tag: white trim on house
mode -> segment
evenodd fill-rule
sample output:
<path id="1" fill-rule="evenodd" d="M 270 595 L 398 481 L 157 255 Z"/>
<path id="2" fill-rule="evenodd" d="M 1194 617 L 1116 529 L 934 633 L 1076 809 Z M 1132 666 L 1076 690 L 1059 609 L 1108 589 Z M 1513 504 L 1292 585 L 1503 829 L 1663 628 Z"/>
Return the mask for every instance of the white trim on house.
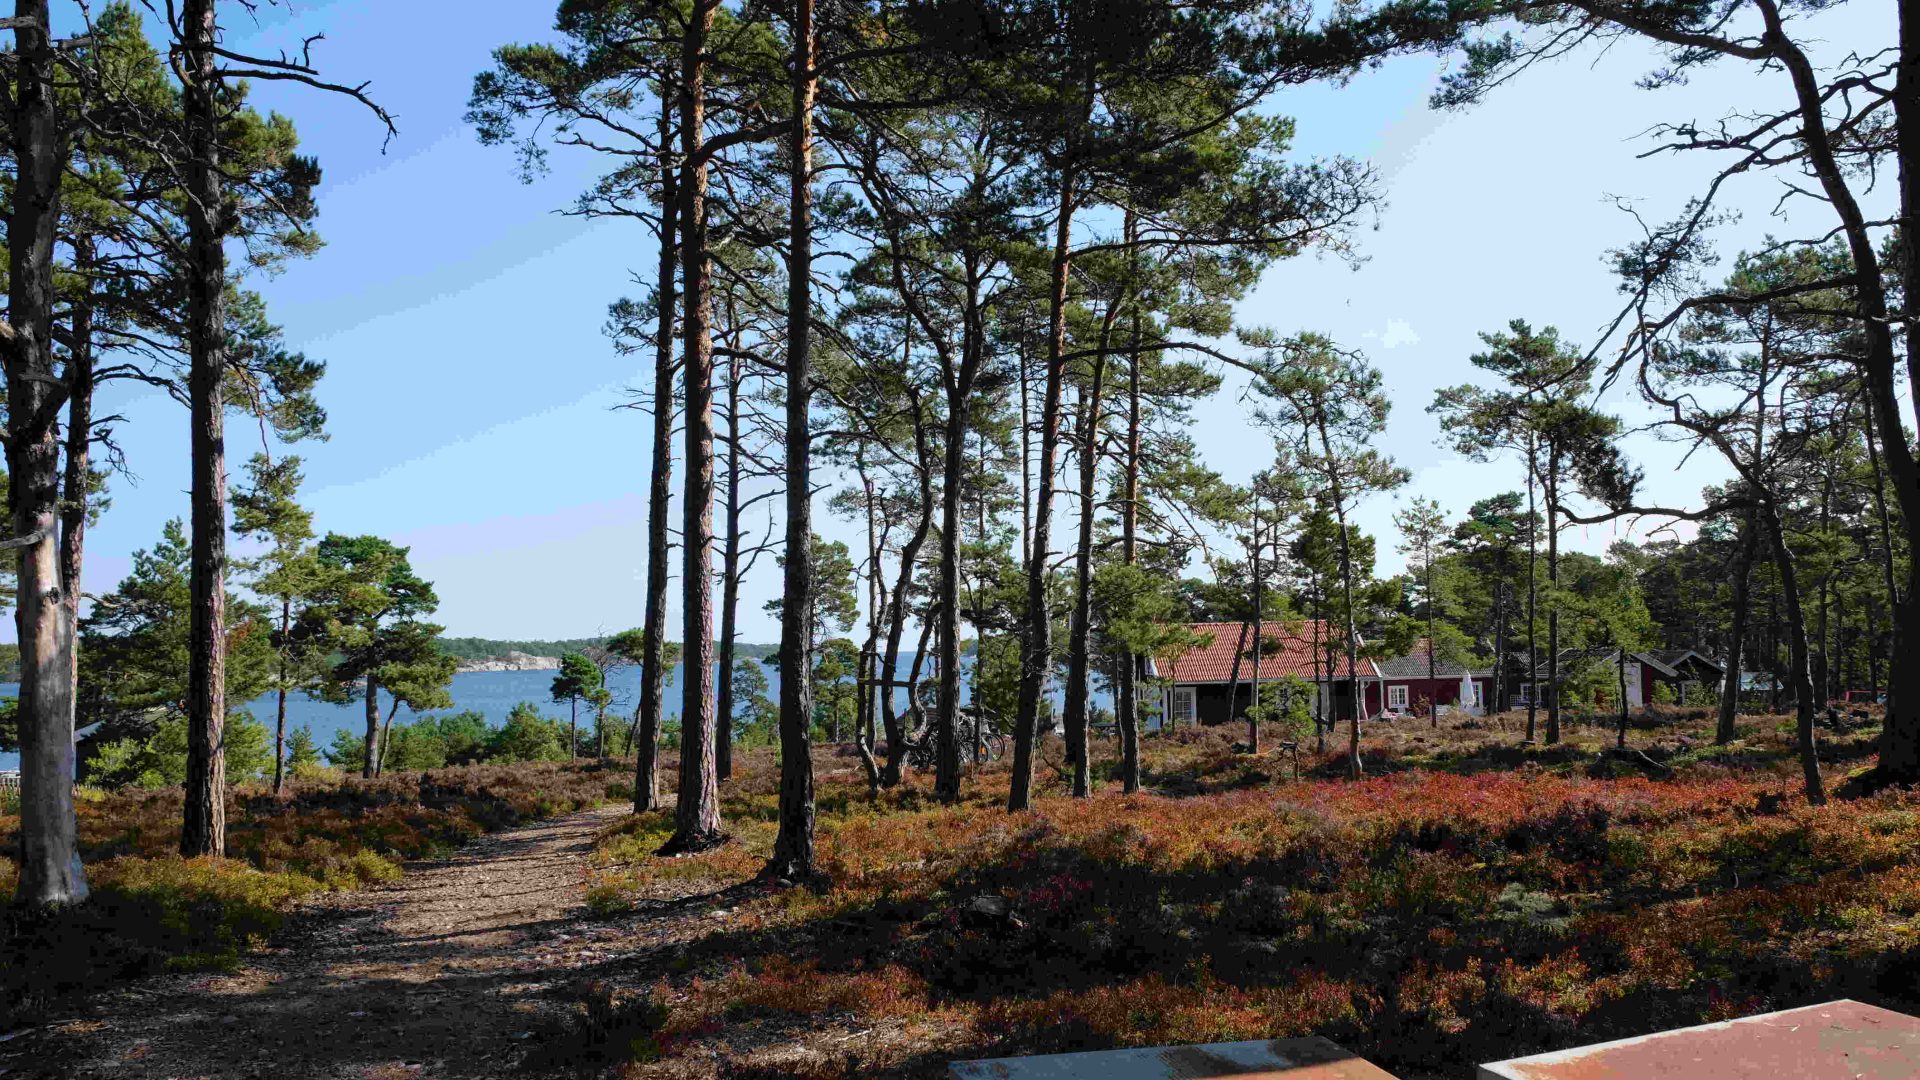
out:
<path id="1" fill-rule="evenodd" d="M 1195 684 L 1176 684 L 1171 689 L 1171 707 L 1168 714 L 1175 725 L 1185 724 L 1191 726 L 1197 724 L 1197 690 Z"/>

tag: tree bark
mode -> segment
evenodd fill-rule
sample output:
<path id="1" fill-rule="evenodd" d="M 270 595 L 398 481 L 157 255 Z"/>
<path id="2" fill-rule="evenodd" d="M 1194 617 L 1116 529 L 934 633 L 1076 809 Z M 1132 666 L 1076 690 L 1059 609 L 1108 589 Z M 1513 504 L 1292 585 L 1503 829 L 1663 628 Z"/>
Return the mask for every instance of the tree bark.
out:
<path id="1" fill-rule="evenodd" d="M 707 39 L 713 24 L 719 0 L 695 0 L 682 45 L 681 144 L 682 148 L 681 221 L 681 268 L 684 288 L 683 357 L 685 416 L 685 487 L 683 501 L 683 633 L 684 679 L 680 766 L 675 818 L 677 828 L 664 849 L 675 852 L 700 850 L 722 842 L 714 759 L 712 592 L 710 575 L 713 538 L 713 370 L 710 329 L 710 267 L 706 239 L 705 204 L 708 172 L 703 143 Z"/>
<path id="2" fill-rule="evenodd" d="M 1485 712 L 1490 715 L 1505 711 L 1510 704 L 1511 688 L 1508 684 L 1508 675 L 1510 668 L 1507 639 L 1508 635 L 1506 588 L 1504 581 L 1496 580 L 1493 587 L 1495 656 L 1492 678 L 1492 697 L 1486 704 Z"/>
<path id="3" fill-rule="evenodd" d="M 1082 392 L 1083 407 L 1080 419 L 1079 476 L 1080 509 L 1075 558 L 1074 605 L 1070 626 L 1067 693 L 1065 705 L 1066 745 L 1072 768 L 1072 796 L 1090 797 L 1089 695 L 1090 685 L 1092 552 L 1094 535 L 1096 486 L 1103 398 L 1105 352 L 1095 356 L 1090 386 Z"/>
<path id="4" fill-rule="evenodd" d="M 1627 650 L 1622 646 L 1617 649 L 1617 682 L 1619 697 L 1619 704 L 1617 728 L 1617 747 L 1625 750 L 1629 720 L 1627 695 Z"/>
<path id="5" fill-rule="evenodd" d="M 1743 650 L 1750 599 L 1751 569 L 1759 538 L 1751 514 L 1742 526 L 1740 544 L 1733 568 L 1733 588 L 1723 683 L 1717 719 L 1715 740 L 1717 744 L 1724 745 L 1737 739 L 1736 721 L 1740 699 Z"/>
<path id="6" fill-rule="evenodd" d="M 959 749 L 957 740 L 960 676 L 959 624 L 959 546 L 964 444 L 971 425 L 971 401 L 985 346 L 985 330 L 980 320 L 978 273 L 970 252 L 966 260 L 966 308 L 959 368 L 944 380 L 947 399 L 947 424 L 944 438 L 943 483 L 941 495 L 937 608 L 943 626 L 938 640 L 941 651 L 935 725 L 936 795 L 946 802 L 956 802 L 960 795 Z M 979 742 L 979 723 L 976 719 L 975 743 Z"/>
<path id="7" fill-rule="evenodd" d="M 1128 431 L 1123 484 L 1121 534 L 1121 560 L 1123 565 L 1132 567 L 1136 558 L 1139 477 L 1141 450 L 1141 421 L 1140 366 L 1141 320 L 1137 304 L 1131 318 L 1131 349 L 1128 366 Z M 1129 794 L 1138 792 L 1141 786 L 1139 709 L 1136 684 L 1140 667 L 1139 657 L 1129 647 L 1123 651 L 1117 691 L 1116 720 L 1120 730 L 1123 792 Z"/>
<path id="8" fill-rule="evenodd" d="M 881 715 L 888 742 L 882 777 L 883 785 L 890 787 L 900 783 L 910 737 L 901 722 L 892 684 L 898 669 L 901 643 L 908 612 L 906 606 L 920 552 L 932 528 L 934 509 L 929 457 L 922 410 L 915 400 L 913 421 L 920 502 L 920 515 L 913 532 L 901 549 L 895 584 L 889 598 L 886 647 L 881 663 L 880 680 L 884 688 L 881 698 Z M 913 665 L 916 680 L 921 657 L 917 652 Z M 917 710 L 917 703 L 910 698 L 909 708 Z"/>
<path id="9" fill-rule="evenodd" d="M 1547 528 L 1549 597 L 1548 614 L 1548 667 L 1546 743 L 1552 745 L 1560 741 L 1561 699 L 1561 683 L 1559 633 L 1559 592 L 1558 507 L 1560 499 L 1560 446 L 1550 441 L 1548 449 L 1547 496 Z"/>
<path id="10" fill-rule="evenodd" d="M 73 624 L 62 592 L 57 535 L 60 451 L 55 420 L 60 405 L 53 364 L 53 257 L 59 218 L 62 157 L 53 83 L 54 51 L 48 36 L 49 14 L 46 0 L 16 0 L 15 15 L 23 24 L 16 31 L 13 143 L 16 179 L 8 230 L 10 347 L 6 352 L 8 458 L 14 539 L 19 544 L 15 615 L 22 674 L 17 709 L 21 748 L 20 871 L 14 899 L 22 906 L 43 908 L 84 901 L 89 892 L 77 845 L 73 800 L 74 744 Z"/>
<path id="11" fill-rule="evenodd" d="M 68 400 L 63 489 L 60 511 L 60 559 L 62 591 L 69 625 L 78 628 L 84 552 L 92 480 L 90 454 L 94 385 L 94 331 L 95 297 L 93 282 L 94 244 L 90 237 L 75 237 L 75 269 L 82 277 L 71 311 L 72 341 L 68 353 L 66 379 Z M 69 651 L 77 688 L 78 642 Z"/>
<path id="12" fill-rule="evenodd" d="M 1427 621 L 1426 653 L 1428 673 L 1429 698 L 1427 705 L 1430 716 L 1430 728 L 1437 729 L 1438 712 L 1437 693 L 1437 663 L 1434 637 L 1436 625 L 1436 606 L 1434 594 L 1433 555 L 1430 539 L 1422 539 L 1422 557 L 1424 564 L 1424 587 Z M 1463 711 L 1471 706 L 1471 700 L 1462 700 L 1457 704 Z"/>
<path id="13" fill-rule="evenodd" d="M 401 704 L 399 698 L 395 697 L 390 704 L 387 714 L 381 723 L 378 744 L 378 751 L 373 772 L 376 778 L 384 773 L 384 761 L 390 742 L 391 726 Z"/>
<path id="14" fill-rule="evenodd" d="M 811 183 L 813 114 L 816 85 L 813 0 L 795 0 L 791 73 L 794 119 L 790 148 L 786 428 L 786 522 L 780 665 L 781 776 L 778 797 L 778 830 L 768 875 L 794 881 L 814 873 L 815 803 L 810 741 L 813 706 L 811 687 L 813 580 L 810 449 L 811 229 Z"/>
<path id="15" fill-rule="evenodd" d="M 1327 655 L 1321 638 L 1327 622 L 1327 599 L 1324 584 L 1316 573 L 1313 586 L 1316 615 L 1311 631 L 1314 684 L 1314 699 L 1316 754 L 1324 754 L 1326 750 L 1326 734 L 1337 720 L 1337 716 L 1330 719 L 1326 714 L 1332 702 L 1332 687 L 1334 679 L 1331 657 Z"/>
<path id="16" fill-rule="evenodd" d="M 1809 803 L 1819 805 L 1826 802 L 1815 742 L 1815 701 L 1805 620 L 1793 556 L 1787 545 L 1777 506 L 1769 499 L 1761 504 L 1760 513 L 1780 581 L 1781 598 L 1785 607 L 1791 660 L 1790 676 L 1796 698 L 1797 742 L 1802 766 L 1804 790 Z"/>
<path id="17" fill-rule="evenodd" d="M 1910 551 L 1920 551 L 1920 467 L 1901 419 L 1903 415 L 1894 387 L 1899 361 L 1894 352 L 1882 267 L 1868 224 L 1839 164 L 1825 122 L 1824 97 L 1808 57 L 1787 35 L 1778 6 L 1771 0 L 1761 0 L 1758 5 L 1767 27 L 1766 39 L 1794 85 L 1807 159 L 1837 215 L 1853 262 L 1855 297 L 1865 349 L 1861 362 L 1873 418 L 1880 426 L 1881 451 L 1900 505 Z M 1920 783 L 1920 694 L 1913 693 L 1914 666 L 1895 664 L 1889 674 L 1889 702 L 1880 742 L 1880 758 L 1868 786 Z M 1902 641 L 1915 640 L 1920 624 L 1920 559 L 1910 559 L 1905 587 L 1896 610 L 1896 633 Z M 1916 43 L 1920 36 L 1903 4 L 1901 14 L 1902 55 L 1896 90 L 1910 95 L 1915 86 Z M 1920 194 L 1920 181 L 1911 168 L 1920 145 L 1910 127 L 1900 129 L 1902 204 L 1909 211 Z M 1896 94 L 1897 120 L 1911 120 L 1914 106 Z M 1909 390 L 1920 389 L 1920 370 L 1909 363 Z M 1903 271 L 1911 284 L 1918 272 L 1910 260 Z M 1920 337 L 1910 321 L 1907 331 L 1910 348 Z M 1909 251 L 1915 242 L 1908 228 L 1904 242 Z M 1915 293 L 1906 293 L 1911 307 Z"/>
<path id="18" fill-rule="evenodd" d="M 660 88 L 661 110 L 658 121 L 662 199 L 662 210 L 658 234 L 657 300 L 652 429 L 652 474 L 649 492 L 648 551 L 641 685 L 635 737 L 636 767 L 634 809 L 637 814 L 661 807 L 657 762 L 660 725 L 664 707 L 668 568 L 670 503 L 674 382 L 673 334 L 676 306 L 676 256 L 677 170 L 671 150 L 673 99 L 664 79 Z"/>
<path id="19" fill-rule="evenodd" d="M 1529 692 L 1527 711 L 1526 742 L 1532 744 L 1536 739 L 1539 692 L 1539 658 L 1537 644 L 1537 557 L 1538 537 L 1536 501 L 1535 494 L 1537 478 L 1537 451 L 1534 436 L 1528 435 L 1528 515 L 1526 524 L 1528 539 L 1528 574 L 1527 623 L 1529 668 L 1527 673 Z"/>
<path id="20" fill-rule="evenodd" d="M 873 481 L 867 472 L 864 443 L 857 443 L 855 449 L 855 469 L 861 481 L 867 525 L 868 553 L 866 576 L 868 585 L 867 632 L 859 654 L 856 684 L 858 699 L 856 714 L 856 741 L 871 798 L 877 798 L 881 784 L 880 771 L 875 753 L 875 713 L 877 709 L 876 689 L 889 692 L 875 671 L 881 635 L 881 613 L 885 588 L 882 572 L 883 547 L 878 526 L 879 513 Z"/>
<path id="21" fill-rule="evenodd" d="M 1886 495 L 1886 482 L 1875 435 L 1875 423 L 1869 403 L 1867 422 L 1864 426 L 1874 485 L 1874 499 L 1877 521 L 1883 548 L 1882 568 L 1889 607 L 1890 621 L 1887 654 L 1890 658 L 1898 657 L 1901 643 L 1898 621 L 1891 617 L 1901 601 L 1897 580 L 1895 542 Z M 1910 359 L 1920 355 L 1911 351 L 1916 327 L 1920 327 L 1920 320 L 1909 320 Z M 1881 688 L 1876 664 L 1873 679 L 1875 692 Z M 1869 657 L 1872 661 L 1877 655 L 1869 645 Z M 1892 703 L 1890 695 L 1885 703 L 1890 710 Z"/>
<path id="22" fill-rule="evenodd" d="M 181 23 L 185 45 L 184 106 L 188 143 L 186 210 L 189 238 L 187 298 L 190 361 L 189 382 L 192 470 L 191 488 L 189 692 L 187 774 L 181 849 L 186 857 L 225 855 L 225 805 L 224 749 L 226 620 L 224 582 L 227 559 L 223 384 L 226 364 L 224 299 L 226 276 L 223 243 L 226 211 L 219 164 L 215 0 L 184 0 Z"/>
<path id="23" fill-rule="evenodd" d="M 378 682 L 371 670 L 366 676 L 364 685 L 363 708 L 366 727 L 363 743 L 364 754 L 362 774 L 364 779 L 372 779 L 376 776 L 380 723 L 377 698 Z"/>
<path id="24" fill-rule="evenodd" d="M 1336 480 L 1332 486 L 1333 502 L 1339 533 L 1338 551 L 1342 578 L 1344 615 L 1345 651 L 1348 677 L 1352 694 L 1352 714 L 1350 718 L 1348 755 L 1348 778 L 1357 780 L 1364 774 L 1359 745 L 1361 714 L 1364 710 L 1364 696 L 1357 668 L 1357 628 L 1353 594 L 1353 571 L 1350 540 L 1340 484 Z M 1324 423 L 1320 427 L 1323 453 L 1332 461 L 1330 441 Z"/>
<path id="25" fill-rule="evenodd" d="M 1238 690 L 1241 680 L 1241 659 L 1246 650 L 1247 638 L 1250 631 L 1250 624 L 1243 620 L 1239 624 L 1229 675 L 1228 690 L 1228 720 L 1233 719 L 1234 710 L 1239 708 Z"/>
<path id="26" fill-rule="evenodd" d="M 739 397 L 742 374 L 736 339 L 735 350 L 728 360 L 728 419 L 729 431 L 721 580 L 722 596 L 717 666 L 715 764 L 717 781 L 731 779 L 734 704 L 733 669 L 736 648 L 738 599 L 740 582 L 740 505 L 741 411 Z M 738 325 L 730 304 L 729 322 Z"/>
<path id="27" fill-rule="evenodd" d="M 1264 578 L 1261 557 L 1264 544 L 1256 497 L 1253 530 L 1252 558 L 1254 609 L 1252 648 L 1252 707 L 1248 713 L 1249 753 L 1259 753 L 1259 734 L 1258 719 L 1262 702 L 1262 670 L 1264 627 Z"/>
<path id="28" fill-rule="evenodd" d="M 1027 563 L 1026 609 L 1024 613 L 1019 692 L 1008 805 L 1010 812 L 1025 809 L 1031 804 L 1032 763 L 1042 698 L 1052 662 L 1048 596 L 1050 535 L 1066 346 L 1066 311 L 1071 261 L 1071 241 L 1077 174 L 1068 167 L 1061 178 L 1050 279 L 1048 352 L 1041 409 L 1037 485 Z"/>
<path id="29" fill-rule="evenodd" d="M 288 691 L 288 665 L 283 646 L 277 655 L 275 753 L 273 790 L 276 797 L 284 792 L 286 756 L 286 734 Z M 291 600 L 283 598 L 280 625 L 281 642 L 285 642 L 290 632 L 291 620 Z"/>

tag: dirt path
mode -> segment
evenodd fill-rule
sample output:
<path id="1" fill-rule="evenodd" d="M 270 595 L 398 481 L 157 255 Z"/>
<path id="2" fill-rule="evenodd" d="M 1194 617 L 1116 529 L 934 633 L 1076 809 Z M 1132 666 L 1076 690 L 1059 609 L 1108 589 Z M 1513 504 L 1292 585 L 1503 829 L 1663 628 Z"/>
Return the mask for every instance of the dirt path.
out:
<path id="1" fill-rule="evenodd" d="M 537 1029 L 552 1023 L 559 988 L 590 968 L 646 951 L 651 943 L 633 927 L 582 920 L 584 881 L 594 833 L 624 809 L 612 806 L 482 838 L 445 861 L 416 864 L 399 882 L 366 891 L 322 897 L 295 920 L 270 950 L 232 974 L 165 977 L 113 993 L 97 1003 L 91 1017 L 57 1025 L 0 1053 L 4 1074 L 98 1077 L 476 1077 L 518 1073 Z"/>

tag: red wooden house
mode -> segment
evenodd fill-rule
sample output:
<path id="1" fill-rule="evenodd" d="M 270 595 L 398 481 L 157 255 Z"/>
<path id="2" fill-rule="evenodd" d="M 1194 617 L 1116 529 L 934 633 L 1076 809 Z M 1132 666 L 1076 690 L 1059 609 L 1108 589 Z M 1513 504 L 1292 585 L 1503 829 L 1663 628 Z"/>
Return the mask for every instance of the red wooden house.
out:
<path id="1" fill-rule="evenodd" d="M 1484 712 L 1485 704 L 1493 692 L 1494 672 L 1490 665 L 1463 664 L 1436 657 L 1430 671 L 1425 639 L 1420 639 L 1407 654 L 1383 661 L 1379 665 L 1385 687 L 1386 711 L 1396 715 L 1428 715 L 1436 705 L 1461 710 L 1463 684 L 1471 687 L 1471 695 L 1465 703 L 1465 711 L 1478 715 Z"/>
<path id="2" fill-rule="evenodd" d="M 1240 720 L 1254 700 L 1253 624 L 1210 623 L 1189 625 L 1203 643 L 1177 656 L 1155 658 L 1155 672 L 1167 681 L 1160 714 L 1174 725 L 1217 724 Z M 1268 685 L 1294 676 L 1317 687 L 1322 716 L 1345 720 L 1353 714 L 1353 688 L 1346 672 L 1345 652 L 1338 629 L 1321 620 L 1293 620 L 1262 623 L 1259 680 Z M 1364 700 L 1364 717 L 1376 717 L 1384 710 L 1380 669 L 1363 656 L 1356 669 Z"/>

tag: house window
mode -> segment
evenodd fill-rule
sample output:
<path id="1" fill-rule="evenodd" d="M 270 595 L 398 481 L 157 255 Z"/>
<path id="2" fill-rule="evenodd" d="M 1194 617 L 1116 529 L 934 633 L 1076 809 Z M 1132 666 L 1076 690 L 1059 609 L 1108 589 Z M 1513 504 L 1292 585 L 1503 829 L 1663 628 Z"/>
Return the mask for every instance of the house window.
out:
<path id="1" fill-rule="evenodd" d="M 1405 711 L 1408 707 L 1408 687 L 1404 685 L 1391 685 L 1388 689 L 1388 707 L 1395 711 Z"/>
<path id="2" fill-rule="evenodd" d="M 1191 686 L 1176 686 L 1173 690 L 1172 714 L 1175 722 L 1192 725 L 1197 723 L 1196 689 Z"/>

